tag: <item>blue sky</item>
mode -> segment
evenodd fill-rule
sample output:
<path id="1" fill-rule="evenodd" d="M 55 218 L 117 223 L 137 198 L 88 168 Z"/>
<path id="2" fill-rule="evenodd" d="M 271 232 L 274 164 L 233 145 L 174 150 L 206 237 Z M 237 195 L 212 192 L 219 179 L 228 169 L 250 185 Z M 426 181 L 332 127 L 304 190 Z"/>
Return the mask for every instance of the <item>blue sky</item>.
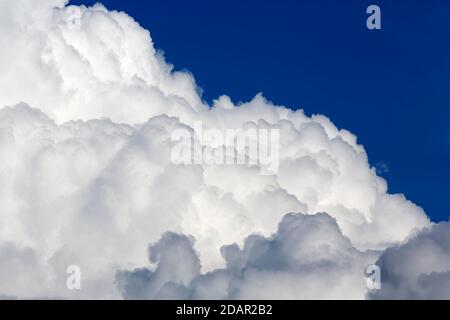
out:
<path id="1" fill-rule="evenodd" d="M 446 201 L 450 188 L 450 127 L 448 123 L 450 116 L 450 25 L 450 2 L 443 0 L 415 1 L 411 0 L 381 1 L 320 0 L 296 1 L 177 0 L 151 1 L 129 0 L 101 0 L 107 8 L 125 11 L 151 32 L 156 47 L 164 50 L 167 60 L 178 69 L 186 69 L 192 72 L 204 91 L 203 98 L 209 102 L 220 95 L 227 94 L 236 102 L 250 100 L 258 91 L 275 103 L 294 108 L 303 108 L 307 114 L 321 113 L 327 115 L 338 126 L 352 131 L 366 148 L 371 163 L 381 169 L 379 174 L 388 179 L 390 193 L 403 193 L 411 200 L 424 208 L 434 221 L 447 220 L 450 214 Z M 382 30 L 371 31 L 366 28 L 366 7 L 371 4 L 379 4 L 382 14 Z M 90 5 L 98 1 L 76 0 L 69 3 Z"/>

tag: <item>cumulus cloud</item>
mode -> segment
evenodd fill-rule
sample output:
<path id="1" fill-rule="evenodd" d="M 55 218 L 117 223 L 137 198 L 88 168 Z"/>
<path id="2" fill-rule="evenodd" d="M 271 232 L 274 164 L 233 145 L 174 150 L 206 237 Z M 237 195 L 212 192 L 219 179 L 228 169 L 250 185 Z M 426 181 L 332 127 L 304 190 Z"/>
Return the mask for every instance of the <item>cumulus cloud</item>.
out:
<path id="1" fill-rule="evenodd" d="M 161 298 L 169 298 L 174 296 L 181 297 L 185 295 L 181 292 L 177 293 L 178 289 L 183 290 L 183 286 L 187 286 L 195 277 L 199 276 L 201 267 L 199 258 L 193 247 L 193 239 L 186 236 L 173 233 L 165 233 L 160 240 L 149 248 L 149 259 L 151 263 L 157 263 L 156 271 L 151 271 L 147 268 L 137 269 L 132 272 L 120 272 L 117 276 L 117 281 L 119 286 L 127 297 L 136 298 L 153 298 L 157 296 Z"/>
<path id="2" fill-rule="evenodd" d="M 372 292 L 369 297 L 373 299 L 450 299 L 450 222 L 438 224 L 419 234 L 414 236 L 402 245 L 388 249 L 382 254 L 377 263 L 383 272 L 381 291 Z"/>
<path id="3" fill-rule="evenodd" d="M 254 234 L 246 238 L 242 249 L 235 244 L 222 247 L 221 252 L 226 262 L 226 268 L 212 271 L 206 274 L 201 274 L 198 256 L 192 246 L 192 239 L 185 236 L 172 233 L 165 234 L 157 243 L 149 248 L 150 261 L 156 264 L 156 269 L 152 271 L 146 268 L 137 269 L 133 271 L 122 271 L 117 274 L 117 284 L 125 298 L 134 299 L 297 299 L 361 299 L 367 289 L 363 270 L 372 263 L 377 255 L 375 252 L 361 252 L 354 248 L 349 240 L 343 236 L 335 220 L 326 214 L 307 215 L 297 214 L 287 214 L 280 223 L 277 232 L 268 238 Z"/>
<path id="4" fill-rule="evenodd" d="M 193 77 L 185 72 L 172 72 L 172 66 L 164 62 L 164 58 L 155 51 L 149 32 L 143 29 L 130 17 L 124 13 L 106 10 L 100 3 L 90 8 L 83 7 L 65 6 L 68 1 L 63 0 L 17 1 L 2 0 L 0 4 L 2 24 L 0 30 L 2 53 L 0 65 L 2 71 L 0 105 L 11 105 L 23 101 L 43 111 L 58 122 L 78 119 L 87 120 L 95 118 L 106 117 L 118 122 L 143 122 L 152 115 L 193 112 L 205 109 L 198 94 Z"/>
<path id="5" fill-rule="evenodd" d="M 174 70 L 154 48 L 150 34 L 125 13 L 107 10 L 103 5 L 71 7 L 63 0 L 0 0 L 0 89 L 0 230 L 0 296 L 56 296 L 66 298 L 119 298 L 114 282 L 116 271 L 147 266 L 138 273 L 130 273 L 118 278 L 121 290 L 127 297 L 149 296 L 156 297 L 179 294 L 207 297 L 209 288 L 212 296 L 235 297 L 259 296 L 253 281 L 262 277 L 282 289 L 294 277 L 308 289 L 277 290 L 288 297 L 317 297 L 319 288 L 326 297 L 336 297 L 341 290 L 351 298 L 363 298 L 366 293 L 353 272 L 364 265 L 367 252 L 380 251 L 404 241 L 415 231 L 431 225 L 422 209 L 400 195 L 389 194 L 387 184 L 370 165 L 365 151 L 351 132 L 338 128 L 324 115 L 307 117 L 303 111 L 275 105 L 259 94 L 249 102 L 236 104 L 227 96 L 221 96 L 210 106 L 203 102 L 192 74 Z M 206 127 L 219 130 L 253 128 L 276 129 L 280 131 L 279 171 L 272 175 L 262 176 L 258 165 L 177 165 L 170 159 L 175 143 L 171 134 L 178 129 L 192 130 L 198 120 Z M 66 268 L 78 264 L 82 270 L 82 291 L 68 291 L 65 286 Z M 189 270 L 165 270 L 172 262 L 171 250 L 182 253 L 191 261 Z M 320 276 L 328 266 L 341 282 L 332 284 L 336 291 L 326 291 Z M 177 234 L 167 234 L 161 239 L 149 266 L 145 252 L 147 243 L 156 243 L 166 231 L 190 235 L 196 242 Z M 260 274 L 255 270 L 239 278 L 232 270 L 244 270 L 237 260 L 250 266 L 264 264 Z M 311 264 L 266 248 L 273 244 L 279 249 L 294 252 Z M 281 218 L 290 212 L 301 212 L 311 216 L 285 217 L 276 235 L 271 238 Z M 270 250 L 279 265 L 265 265 Z M 236 247 L 219 249 L 231 242 L 243 247 L 242 251 Z M 212 146 L 196 137 L 195 143 L 207 148 Z M 194 278 L 199 282 L 194 295 L 191 286 Z M 324 257 L 325 264 L 310 257 L 316 255 Z M 300 234 L 296 235 L 288 230 L 291 223 Z M 312 216 L 318 212 L 325 212 L 330 216 Z M 327 247 L 344 255 L 329 253 Z M 311 239 L 303 237 L 302 233 L 311 234 Z M 232 292 L 223 288 L 230 283 Z M 246 156 L 246 149 L 236 156 Z M 331 231 L 313 233 L 315 229 Z M 318 247 L 312 240 L 325 244 Z"/>

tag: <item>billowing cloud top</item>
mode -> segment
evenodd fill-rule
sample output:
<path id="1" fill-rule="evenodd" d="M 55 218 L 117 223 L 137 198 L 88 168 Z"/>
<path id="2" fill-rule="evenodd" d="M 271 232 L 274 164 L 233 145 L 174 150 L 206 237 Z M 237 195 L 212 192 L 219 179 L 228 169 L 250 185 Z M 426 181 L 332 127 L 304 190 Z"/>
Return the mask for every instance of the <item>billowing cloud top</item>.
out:
<path id="1" fill-rule="evenodd" d="M 0 295 L 23 297 L 102 298 L 214 297 L 223 298 L 331 298 L 335 297 L 364 298 L 367 294 L 363 276 L 365 265 L 374 262 L 384 249 L 403 242 L 420 229 L 431 226 L 422 209 L 400 195 L 387 194 L 387 184 L 369 164 L 365 150 L 350 132 L 338 129 L 325 115 L 307 117 L 302 110 L 295 111 L 274 105 L 259 94 L 251 102 L 235 105 L 228 96 L 220 96 L 211 107 L 203 102 L 193 76 L 186 72 L 176 72 L 153 47 L 150 34 L 125 13 L 108 10 L 99 4 L 89 8 L 69 6 L 62 0 L 0 0 L 0 107 L 0 149 Z M 206 127 L 222 131 L 249 127 L 280 130 L 279 170 L 273 175 L 261 175 L 258 165 L 177 165 L 170 159 L 175 143 L 170 137 L 176 129 L 192 130 L 198 120 Z M 66 287 L 67 265 L 79 265 L 82 271 L 82 291 L 69 291 Z M 150 265 L 146 255 L 147 243 L 155 243 L 150 250 Z M 274 290 L 257 290 L 259 281 Z M 184 265 L 179 266 L 175 259 L 183 259 Z M 208 148 L 208 141 L 196 142 Z M 392 260 L 382 257 L 388 266 Z"/>

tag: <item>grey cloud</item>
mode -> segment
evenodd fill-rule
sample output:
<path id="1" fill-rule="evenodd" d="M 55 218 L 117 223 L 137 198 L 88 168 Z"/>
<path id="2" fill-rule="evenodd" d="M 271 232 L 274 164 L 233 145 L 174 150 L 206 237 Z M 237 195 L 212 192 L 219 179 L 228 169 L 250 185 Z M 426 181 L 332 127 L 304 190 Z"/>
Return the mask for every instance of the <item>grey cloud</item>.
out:
<path id="1" fill-rule="evenodd" d="M 437 224 L 411 238 L 403 245 L 388 249 L 382 254 L 377 263 L 381 270 L 382 279 L 381 290 L 373 292 L 368 297 L 372 299 L 450 299 L 450 222 Z"/>
<path id="2" fill-rule="evenodd" d="M 137 299 L 145 297 L 162 298 L 174 297 L 183 298 L 183 288 L 189 284 L 194 278 L 200 275 L 200 262 L 198 257 L 193 248 L 193 239 L 183 235 L 168 232 L 164 234 L 160 240 L 149 248 L 149 261 L 158 265 L 154 271 L 144 268 L 138 269 L 131 272 L 125 271 L 118 272 L 116 276 L 116 281 L 125 299 Z"/>
<path id="3" fill-rule="evenodd" d="M 143 268 L 132 271 L 118 271 L 117 276 L 117 285 L 124 298 L 139 299 L 169 298 L 174 299 L 272 299 L 357 298 L 364 294 L 366 287 L 364 273 L 365 267 L 376 259 L 376 253 L 372 252 L 363 253 L 354 248 L 349 240 L 343 236 L 335 220 L 326 214 L 309 215 L 295 214 L 287 214 L 280 223 L 277 232 L 269 238 L 257 235 L 252 235 L 246 238 L 242 249 L 235 244 L 222 247 L 221 252 L 226 262 L 226 268 L 214 270 L 205 274 L 200 274 L 199 260 L 188 237 L 171 233 L 164 235 L 161 240 L 151 247 L 149 253 L 150 261 L 157 264 L 154 272 L 147 268 Z"/>

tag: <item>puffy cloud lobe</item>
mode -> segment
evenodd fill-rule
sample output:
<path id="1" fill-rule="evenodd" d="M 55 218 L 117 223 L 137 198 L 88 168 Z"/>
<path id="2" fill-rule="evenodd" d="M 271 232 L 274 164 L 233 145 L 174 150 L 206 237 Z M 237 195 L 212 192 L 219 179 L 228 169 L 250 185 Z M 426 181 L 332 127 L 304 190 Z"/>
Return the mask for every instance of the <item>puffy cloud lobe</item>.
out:
<path id="1" fill-rule="evenodd" d="M 236 244 L 222 247 L 221 251 L 226 263 L 226 268 L 212 271 L 206 274 L 200 274 L 199 258 L 193 249 L 191 239 L 185 236 L 172 233 L 166 234 L 154 245 L 150 247 L 150 261 L 157 264 L 154 272 L 146 268 L 131 271 L 122 271 L 117 274 L 117 284 L 124 297 L 128 299 L 259 299 L 339 299 L 344 298 L 357 299 L 362 297 L 366 291 L 364 272 L 366 266 L 373 262 L 377 255 L 373 252 L 362 253 L 353 247 L 348 239 L 343 236 L 335 220 L 325 214 L 310 215 L 288 214 L 281 220 L 277 232 L 268 238 L 257 235 L 247 237 L 241 250 Z"/>
<path id="2" fill-rule="evenodd" d="M 408 241 L 402 245 L 388 249 L 382 254 L 377 263 L 381 267 L 382 277 L 381 290 L 370 294 L 368 298 L 377 299 L 450 299 L 450 222 L 438 224 L 413 237 Z"/>
<path id="3" fill-rule="evenodd" d="M 194 240 L 186 236 L 173 233 L 165 233 L 159 241 L 149 248 L 149 261 L 157 264 L 156 270 L 153 272 L 145 268 L 139 269 L 132 272 L 119 272 L 116 278 L 119 286 L 126 294 L 127 298 L 138 299 L 142 297 L 148 297 L 171 298 L 173 294 L 177 294 L 178 289 L 189 284 L 192 280 L 200 274 L 200 261 L 192 245 Z M 179 296 L 183 296 L 182 292 Z"/>
<path id="4" fill-rule="evenodd" d="M 23 257 L 35 272 L 26 277 L 28 285 L 14 286 L 28 271 L 13 267 L 0 274 L 0 294 L 7 296 L 58 296 L 70 298 L 118 298 L 113 281 L 117 269 L 130 269 L 147 263 L 145 248 L 147 243 L 156 241 L 168 230 L 193 236 L 202 274 L 225 266 L 219 250 L 224 244 L 235 243 L 242 246 L 247 235 L 257 233 L 269 238 L 287 212 L 327 212 L 336 222 L 345 237 L 349 239 L 355 253 L 367 250 L 381 250 L 405 240 L 414 230 L 429 226 L 429 221 L 423 210 L 400 195 L 387 194 L 387 183 L 370 166 L 364 149 L 350 132 L 338 129 L 327 117 L 319 115 L 307 117 L 302 110 L 295 111 L 269 102 L 260 93 L 250 102 L 235 105 L 228 96 L 221 96 L 210 107 L 202 101 L 192 75 L 186 72 L 176 72 L 153 47 L 150 34 L 125 13 L 108 10 L 101 5 L 80 8 L 79 28 L 70 27 L 73 9 L 65 6 L 67 1 L 0 0 L 0 71 L 0 106 L 0 123 L 0 245 L 8 244 L 8 256 Z M 182 128 L 192 131 L 195 121 L 202 121 L 204 127 L 221 130 L 252 127 L 280 129 L 280 172 L 271 176 L 261 176 L 259 166 L 233 165 L 175 165 L 170 159 L 175 143 L 170 137 L 174 130 Z M 196 290 L 206 297 L 207 289 L 222 294 L 230 276 L 228 271 L 216 276 L 200 275 L 205 289 L 199 284 Z M 81 292 L 70 292 L 65 288 L 66 266 L 75 264 L 82 268 L 83 279 Z M 178 284 L 166 287 L 164 295 L 179 292 Z M 252 291 L 236 285 L 241 296 L 249 296 Z M 365 296 L 358 283 L 351 296 Z M 291 278 L 279 278 L 280 287 Z M 312 243 L 292 236 L 292 241 Z M 311 285 L 316 277 L 310 273 Z"/>
<path id="5" fill-rule="evenodd" d="M 163 113 L 188 113 L 206 109 L 197 93 L 194 78 L 187 72 L 172 72 L 172 67 L 164 62 L 164 58 L 154 50 L 148 30 L 143 29 L 130 17 L 124 13 L 106 10 L 102 5 L 98 4 L 89 9 L 85 7 L 63 6 L 69 1 L 55 0 L 32 1 L 28 0 L 9 1 L 1 0 L 0 5 L 3 23 L 0 32 L 2 55 L 0 66 L 2 71 L 0 105 L 11 105 L 23 101 L 42 110 L 58 122 L 79 119 L 87 120 L 95 118 L 106 117 L 119 122 L 143 122 L 151 116 Z M 20 78 L 20 85 L 16 82 Z"/>

